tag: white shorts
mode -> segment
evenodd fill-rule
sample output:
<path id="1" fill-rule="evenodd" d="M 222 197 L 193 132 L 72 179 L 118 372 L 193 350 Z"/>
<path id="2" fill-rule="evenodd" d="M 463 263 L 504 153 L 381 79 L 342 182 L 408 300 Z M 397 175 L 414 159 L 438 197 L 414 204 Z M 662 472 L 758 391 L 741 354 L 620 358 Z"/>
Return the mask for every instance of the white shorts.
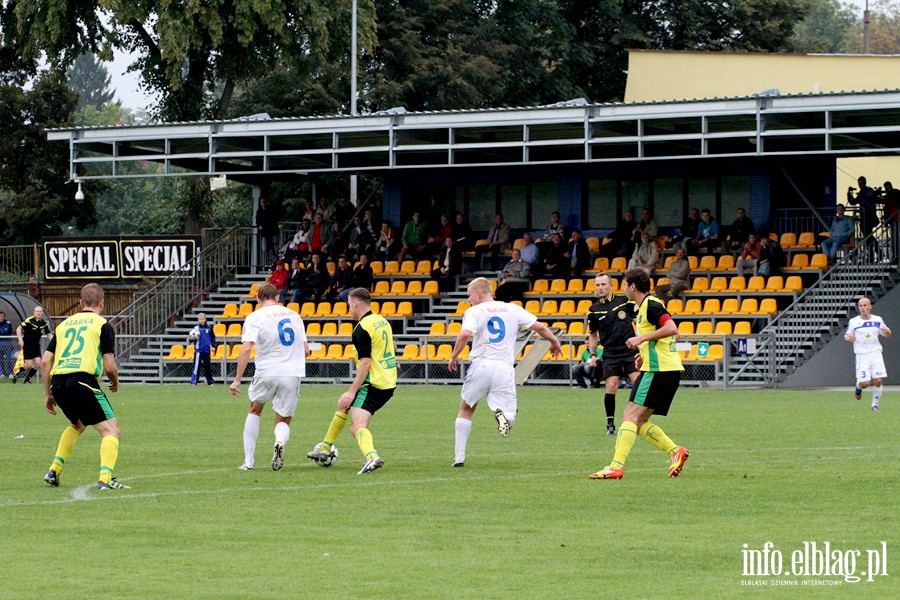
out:
<path id="1" fill-rule="evenodd" d="M 481 399 L 486 396 L 489 407 L 493 411 L 500 408 L 510 422 L 514 421 L 517 411 L 517 402 L 514 367 L 503 362 L 483 359 L 476 359 L 467 369 L 461 393 L 462 400 L 471 407 L 476 406 Z"/>
<path id="2" fill-rule="evenodd" d="M 857 383 L 867 382 L 873 379 L 882 379 L 887 377 L 886 369 L 883 357 L 882 351 L 873 351 L 856 355 L 856 379 Z"/>
<path id="3" fill-rule="evenodd" d="M 252 379 L 248 392 L 248 396 L 251 401 L 260 404 L 265 404 L 271 402 L 273 409 L 280 415 L 284 417 L 292 417 L 296 410 L 300 392 L 301 378 L 294 376 L 260 376 Z"/>

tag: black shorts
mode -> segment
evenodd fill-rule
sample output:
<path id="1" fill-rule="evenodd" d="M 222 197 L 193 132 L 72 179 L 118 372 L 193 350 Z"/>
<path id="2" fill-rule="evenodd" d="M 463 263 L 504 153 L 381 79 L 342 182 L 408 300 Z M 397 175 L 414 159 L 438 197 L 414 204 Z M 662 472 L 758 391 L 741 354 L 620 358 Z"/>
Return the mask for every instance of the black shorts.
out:
<path id="1" fill-rule="evenodd" d="M 372 415 L 385 405 L 391 398 L 396 388 L 384 389 L 380 389 L 372 386 L 366 382 L 358 391 L 355 399 L 351 406 L 365 410 Z"/>
<path id="2" fill-rule="evenodd" d="M 24 360 L 29 360 L 40 357 L 42 354 L 40 349 L 40 345 L 35 346 L 31 345 L 23 345 L 22 351 Z"/>
<path id="3" fill-rule="evenodd" d="M 72 424 L 80 422 L 84 425 L 92 425 L 115 418 L 115 414 L 107 398 L 101 389 L 96 377 L 87 373 L 80 372 L 67 374 L 54 375 L 51 380 L 51 392 L 55 401 Z"/>
<path id="4" fill-rule="evenodd" d="M 638 353 L 628 355 L 621 355 L 608 357 L 605 353 L 602 362 L 602 379 L 604 380 L 610 377 L 615 376 L 622 378 L 627 378 L 629 374 L 638 371 L 635 362 Z"/>
<path id="5" fill-rule="evenodd" d="M 663 416 L 667 414 L 680 383 L 681 371 L 666 371 L 664 372 L 642 372 L 636 381 L 631 392 L 630 401 L 653 410 L 654 414 Z"/>

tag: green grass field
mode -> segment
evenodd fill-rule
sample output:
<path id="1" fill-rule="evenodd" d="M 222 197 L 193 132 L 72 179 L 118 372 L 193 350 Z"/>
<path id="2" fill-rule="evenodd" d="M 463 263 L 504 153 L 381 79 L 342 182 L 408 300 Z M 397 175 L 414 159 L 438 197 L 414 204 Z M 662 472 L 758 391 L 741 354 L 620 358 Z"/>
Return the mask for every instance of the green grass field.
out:
<path id="1" fill-rule="evenodd" d="M 373 422 L 372 431 L 386 468 L 365 476 L 356 476 L 362 458 L 347 430 L 338 441 L 340 460 L 332 469 L 317 468 L 304 455 L 323 435 L 342 387 L 304 386 L 282 472 L 271 472 L 272 413 L 266 408 L 254 472 L 240 472 L 245 401 L 229 399 L 226 387 L 130 386 L 111 396 L 123 433 L 116 475 L 133 489 L 101 493 L 95 489 L 100 439 L 92 429 L 82 436 L 62 474 L 61 487 L 53 489 L 41 482 L 66 420 L 45 414 L 39 386 L 2 385 L 0 500 L 2 598 L 723 598 L 762 594 L 766 597 L 900 598 L 897 509 L 900 408 L 896 391 L 886 392 L 879 415 L 846 392 L 728 391 L 680 390 L 671 415 L 656 422 L 693 453 L 680 479 L 667 479 L 667 457 L 639 438 L 622 481 L 589 481 L 586 475 L 609 462 L 615 440 L 603 435 L 601 391 L 521 387 L 519 419 L 509 439 L 501 439 L 485 406 L 476 415 L 466 467 L 451 469 L 459 387 L 403 386 Z M 887 541 L 887 577 L 830 587 L 800 587 L 801 580 L 843 580 L 823 577 L 743 577 L 742 544 L 759 550 L 767 540 L 783 553 L 788 568 L 791 554 L 809 540 L 863 553 L 855 572 L 865 570 L 865 552 Z M 746 586 L 748 581 L 766 581 L 765 588 Z M 774 586 L 794 579 L 798 587 Z M 619 393 L 619 413 L 628 396 Z"/>

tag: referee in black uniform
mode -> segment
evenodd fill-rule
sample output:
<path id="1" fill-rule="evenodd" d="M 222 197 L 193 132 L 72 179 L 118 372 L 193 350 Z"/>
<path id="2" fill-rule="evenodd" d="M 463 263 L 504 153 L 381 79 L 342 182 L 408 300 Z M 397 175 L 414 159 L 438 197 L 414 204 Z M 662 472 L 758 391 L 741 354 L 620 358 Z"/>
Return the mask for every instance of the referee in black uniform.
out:
<path id="1" fill-rule="evenodd" d="M 633 323 L 635 305 L 623 295 L 612 295 L 612 277 L 602 273 L 595 276 L 596 295 L 598 299 L 590 308 L 588 312 L 590 364 L 596 366 L 597 359 L 595 354 L 598 343 L 603 347 L 602 376 L 605 382 L 605 407 L 607 418 L 607 435 L 615 435 L 616 429 L 614 424 L 615 406 L 615 397 L 621 377 L 627 377 L 633 384 L 640 374 L 635 364 L 638 353 L 638 349 L 629 349 L 626 345 L 626 341 L 635 335 Z"/>
<path id="2" fill-rule="evenodd" d="M 44 334 L 52 337 L 49 325 L 44 318 L 44 312 L 42 307 L 38 306 L 34 308 L 33 315 L 21 323 L 17 329 L 18 342 L 23 354 L 24 366 L 15 375 L 11 382 L 15 383 L 19 374 L 25 371 L 24 383 L 28 384 L 33 376 L 41 370 L 41 339 Z"/>

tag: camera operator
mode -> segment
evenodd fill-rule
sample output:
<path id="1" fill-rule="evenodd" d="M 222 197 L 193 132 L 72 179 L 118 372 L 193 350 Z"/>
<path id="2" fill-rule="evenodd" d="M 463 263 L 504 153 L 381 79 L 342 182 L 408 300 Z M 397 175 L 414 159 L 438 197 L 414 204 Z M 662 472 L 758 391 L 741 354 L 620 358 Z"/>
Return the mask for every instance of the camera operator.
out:
<path id="1" fill-rule="evenodd" d="M 865 176 L 860 176 L 857 181 L 859 186 L 858 192 L 854 194 L 855 188 L 851 187 L 848 190 L 847 199 L 849 204 L 854 205 L 859 205 L 861 210 L 860 226 L 861 234 L 863 239 L 867 238 L 878 224 L 877 208 L 878 194 L 875 190 L 868 186 Z M 874 245 L 874 240 L 869 240 L 866 246 L 870 261 L 874 259 L 875 248 Z"/>

